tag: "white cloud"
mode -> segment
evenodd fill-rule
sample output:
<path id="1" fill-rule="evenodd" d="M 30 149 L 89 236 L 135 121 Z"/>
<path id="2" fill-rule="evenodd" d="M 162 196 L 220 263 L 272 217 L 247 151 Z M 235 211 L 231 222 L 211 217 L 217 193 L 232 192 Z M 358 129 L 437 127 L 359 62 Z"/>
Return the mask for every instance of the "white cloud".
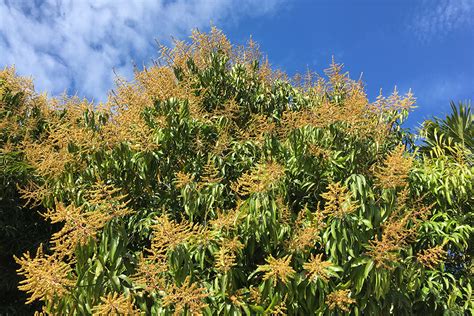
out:
<path id="1" fill-rule="evenodd" d="M 155 40 L 166 41 L 172 36 L 180 38 L 189 33 L 192 28 L 206 28 L 212 23 L 235 23 L 243 16 L 257 16 L 273 12 L 283 0 L 238 0 L 199 0 L 195 1 L 179 0 L 137 0 L 0 0 L 0 67 L 14 64 L 21 75 L 33 75 L 38 90 L 46 90 L 56 95 L 68 89 L 74 93 L 103 100 L 107 92 L 112 86 L 115 68 L 120 75 L 130 76 L 132 72 L 132 59 L 138 63 L 147 62 L 157 55 Z"/>
<path id="2" fill-rule="evenodd" d="M 472 28 L 474 25 L 474 0 L 424 0 L 416 11 L 418 11 L 412 16 L 412 20 L 409 26 L 409 30 L 413 32 L 421 41 L 428 42 L 434 38 L 441 38 L 447 36 L 452 32 L 461 28 Z"/>
<path id="3" fill-rule="evenodd" d="M 415 90 L 415 94 L 419 96 L 423 106 L 430 106 L 438 104 L 444 104 L 448 105 L 451 100 L 459 101 L 471 95 L 473 91 L 474 83 L 473 78 L 463 73 L 457 73 L 459 74 L 448 76 L 436 76 L 421 78 L 418 81 L 418 89 Z"/>
<path id="4" fill-rule="evenodd" d="M 409 117 L 406 123 L 407 127 L 415 127 L 422 123 L 424 120 L 432 118 L 434 116 L 443 117 L 450 112 L 450 102 L 453 101 L 456 103 L 460 101 L 466 101 L 471 99 L 474 92 L 474 78 L 467 73 L 446 74 L 438 73 L 429 73 L 431 74 L 421 75 L 401 84 L 399 91 L 406 91 L 410 88 L 414 94 L 417 100 L 416 104 L 417 108 Z"/>

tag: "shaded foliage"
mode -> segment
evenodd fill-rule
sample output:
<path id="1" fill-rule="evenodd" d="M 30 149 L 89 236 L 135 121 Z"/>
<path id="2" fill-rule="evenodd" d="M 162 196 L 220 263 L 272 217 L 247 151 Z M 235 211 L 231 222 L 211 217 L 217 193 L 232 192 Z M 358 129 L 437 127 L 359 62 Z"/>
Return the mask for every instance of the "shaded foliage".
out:
<path id="1" fill-rule="evenodd" d="M 35 307 L 23 305 L 27 296 L 23 294 L 17 289 L 20 278 L 15 272 L 18 267 L 11 258 L 15 255 L 19 256 L 26 251 L 36 250 L 41 240 L 46 241 L 50 234 L 51 226 L 46 223 L 38 213 L 45 210 L 41 207 L 24 207 L 25 202 L 18 190 L 18 186 L 25 185 L 31 180 L 34 169 L 25 160 L 23 152 L 16 147 L 29 133 L 32 138 L 39 133 L 37 129 L 24 127 L 27 115 L 38 115 L 34 107 L 29 108 L 29 113 L 23 111 L 21 105 L 29 102 L 32 91 L 28 82 L 20 78 L 15 78 L 13 72 L 7 70 L 0 78 L 0 117 L 1 125 L 0 144 L 1 148 L 0 155 L 0 269 L 0 314 L 32 313 Z"/>

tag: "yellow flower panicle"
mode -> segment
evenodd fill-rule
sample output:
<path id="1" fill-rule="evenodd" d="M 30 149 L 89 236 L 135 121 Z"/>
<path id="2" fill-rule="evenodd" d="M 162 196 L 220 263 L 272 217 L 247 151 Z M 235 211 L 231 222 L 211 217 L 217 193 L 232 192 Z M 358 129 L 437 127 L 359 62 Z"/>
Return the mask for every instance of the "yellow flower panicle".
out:
<path id="1" fill-rule="evenodd" d="M 163 306 L 166 307 L 174 306 L 174 311 L 173 315 L 181 315 L 186 309 L 193 315 L 200 315 L 202 310 L 208 305 L 203 301 L 208 295 L 206 292 L 205 288 L 200 287 L 195 283 L 190 283 L 190 277 L 187 277 L 181 286 L 177 286 L 174 284 L 166 290 L 166 294 L 163 298 Z"/>
<path id="2" fill-rule="evenodd" d="M 232 269 L 236 264 L 237 253 L 243 249 L 244 245 L 239 241 L 238 237 L 234 237 L 233 239 L 225 239 L 221 241 L 221 246 L 216 256 L 215 266 L 217 270 L 223 273 L 226 273 Z"/>
<path id="3" fill-rule="evenodd" d="M 369 245 L 367 254 L 373 259 L 377 267 L 392 270 L 397 262 L 400 255 L 400 250 L 416 237 L 417 231 L 422 222 L 426 219 L 433 205 L 428 206 L 419 204 L 419 200 L 415 201 L 412 206 L 407 205 L 408 197 L 408 190 L 401 190 L 397 196 L 398 204 L 395 210 L 389 217 L 386 222 L 382 224 L 382 232 L 381 236 L 369 241 Z"/>
<path id="4" fill-rule="evenodd" d="M 84 113 L 91 113 L 95 112 L 92 104 L 85 100 L 81 100 L 76 97 L 66 97 L 59 99 L 48 99 L 47 108 L 41 113 L 49 123 L 47 133 L 43 133 L 38 140 L 33 137 L 25 137 L 22 142 L 22 148 L 29 163 L 35 167 L 35 172 L 46 178 L 53 178 L 64 171 L 67 164 L 73 164 L 80 168 L 84 168 L 84 163 L 80 158 L 80 153 L 89 153 L 98 148 L 102 145 L 98 132 L 88 128 L 84 122 Z M 73 153 L 70 149 L 70 145 L 74 146 L 75 150 Z M 62 115 L 57 115 L 59 111 Z"/>
<path id="5" fill-rule="evenodd" d="M 446 257 L 447 251 L 443 249 L 443 245 L 437 245 L 437 246 L 430 248 L 422 250 L 421 252 L 417 254 L 417 260 L 424 266 L 429 269 L 435 269 Z"/>
<path id="6" fill-rule="evenodd" d="M 284 137 L 293 130 L 309 126 L 324 128 L 332 125 L 336 125 L 347 133 L 364 139 L 371 138 L 380 144 L 387 137 L 400 113 L 411 109 L 415 100 L 410 92 L 404 97 L 399 96 L 397 90 L 388 99 L 380 96 L 375 103 L 370 103 L 365 92 L 365 88 L 362 82 L 349 79 L 349 72 L 343 72 L 343 66 L 333 61 L 325 72 L 328 78 L 327 80 L 321 77 L 314 78 L 313 74 L 309 72 L 305 75 L 296 75 L 295 80 L 296 88 L 310 100 L 310 107 L 296 111 L 288 110 L 284 112 L 278 132 L 280 137 Z"/>
<path id="7" fill-rule="evenodd" d="M 400 188 L 406 187 L 409 174 L 413 164 L 413 157 L 405 155 L 405 147 L 401 145 L 393 150 L 386 158 L 382 166 L 375 170 L 374 174 L 376 178 L 377 182 L 380 187 L 385 189 Z"/>
<path id="8" fill-rule="evenodd" d="M 243 294 L 242 296 L 242 289 L 240 289 L 236 291 L 231 295 L 230 294 L 229 300 L 231 301 L 232 305 L 236 307 L 245 306 Z"/>
<path id="9" fill-rule="evenodd" d="M 321 195 L 325 200 L 325 206 L 322 212 L 325 215 L 341 219 L 350 214 L 354 212 L 358 208 L 357 204 L 352 201 L 351 202 L 350 193 L 345 185 L 341 185 L 341 182 L 331 183 L 328 186 L 328 192 L 321 194 Z"/>
<path id="10" fill-rule="evenodd" d="M 45 140 L 40 143 L 29 143 L 25 142 L 24 147 L 25 155 L 28 160 L 35 168 L 38 174 L 44 177 L 51 177 L 55 175 L 60 174 L 64 171 L 66 165 L 75 161 L 75 156 L 67 151 L 67 144 L 63 139 L 62 144 L 59 144 L 53 140 Z"/>
<path id="11" fill-rule="evenodd" d="M 156 218 L 156 224 L 152 226 L 154 235 L 153 237 L 150 251 L 153 257 L 160 258 L 167 253 L 168 250 L 174 250 L 177 246 L 186 242 L 193 238 L 199 227 L 185 221 L 179 223 L 169 218 L 167 214 Z"/>
<path id="12" fill-rule="evenodd" d="M 309 143 L 307 149 L 308 151 L 311 156 L 316 157 L 321 159 L 326 160 L 332 155 L 331 150 L 312 143 Z"/>
<path id="13" fill-rule="evenodd" d="M 350 305 L 354 304 L 356 302 L 354 299 L 350 298 L 350 290 L 336 290 L 328 295 L 326 299 L 326 303 L 328 306 L 330 310 L 338 309 L 344 312 L 350 312 Z"/>
<path id="14" fill-rule="evenodd" d="M 105 184 L 102 180 L 98 180 L 96 184 L 93 185 L 91 189 L 87 190 L 85 193 L 85 197 L 88 205 L 90 205 L 94 210 L 98 210 L 104 213 L 109 214 L 115 216 L 124 216 L 133 212 L 127 207 L 128 203 L 126 194 L 119 194 L 123 190 L 119 188 L 112 184 Z"/>
<path id="15" fill-rule="evenodd" d="M 262 193 L 275 188 L 283 177 L 285 173 L 285 168 L 279 164 L 275 162 L 270 162 L 263 164 L 259 164 L 250 171 L 244 174 L 239 178 L 237 182 L 233 184 L 233 190 L 239 194 L 239 195 L 243 196 L 255 193 Z"/>
<path id="16" fill-rule="evenodd" d="M 233 210 L 217 212 L 217 217 L 209 222 L 215 231 L 223 231 L 227 232 L 236 230 L 238 224 L 242 221 L 244 214 L 239 212 L 238 208 Z"/>
<path id="17" fill-rule="evenodd" d="M 320 210 L 318 205 L 316 212 L 309 213 L 307 207 L 306 207 L 298 213 L 298 216 L 295 221 L 293 227 L 293 236 L 288 243 L 288 248 L 292 251 L 300 252 L 304 252 L 312 249 L 317 245 L 315 244 L 321 240 L 320 233 L 327 226 L 324 222 L 325 216 Z"/>
<path id="18" fill-rule="evenodd" d="M 267 135 L 271 135 L 275 131 L 276 127 L 275 123 L 270 120 L 266 115 L 256 114 L 251 117 L 246 129 L 242 131 L 241 138 L 248 140 L 253 140 L 258 143 L 262 143 Z"/>
<path id="19" fill-rule="evenodd" d="M 18 192 L 20 193 L 21 197 L 25 202 L 24 206 L 26 207 L 28 206 L 32 208 L 41 205 L 42 201 L 47 197 L 52 195 L 52 189 L 46 184 L 40 185 L 30 180 L 22 186 L 17 186 Z"/>
<path id="20" fill-rule="evenodd" d="M 177 189 L 181 189 L 186 187 L 194 182 L 194 176 L 184 172 L 179 171 L 179 172 L 176 173 L 176 176 L 175 185 Z"/>
<path id="21" fill-rule="evenodd" d="M 127 204 L 124 200 L 125 196 L 116 196 L 116 193 L 120 190 L 111 185 L 98 184 L 91 190 L 86 193 L 88 209 L 85 205 L 79 207 L 74 205 L 65 206 L 61 203 L 57 203 L 56 208 L 48 211 L 44 216 L 49 219 L 53 223 L 59 223 L 64 222 L 64 225 L 60 231 L 53 234 L 51 241 L 53 245 L 53 249 L 59 254 L 67 256 L 71 256 L 79 245 L 86 245 L 90 240 L 94 240 L 97 234 L 108 222 L 114 218 L 130 214 L 131 210 L 127 208 Z"/>
<path id="22" fill-rule="evenodd" d="M 325 215 L 318 209 L 316 212 L 312 213 L 310 219 L 305 218 L 307 214 L 307 210 L 306 208 L 299 212 L 297 219 L 294 224 L 293 231 L 293 236 L 290 240 L 288 244 L 289 249 L 293 251 L 300 252 L 312 249 L 321 238 L 320 235 L 321 231 L 325 228 L 326 224 L 324 222 Z"/>
<path id="23" fill-rule="evenodd" d="M 139 81 L 130 83 L 123 80 L 117 79 L 117 86 L 114 93 L 110 94 L 109 100 L 104 106 L 106 112 L 109 113 L 110 118 L 102 128 L 101 133 L 107 145 L 111 147 L 123 143 L 129 144 L 131 148 L 138 150 L 149 150 L 156 149 L 158 146 L 153 138 L 153 130 L 143 119 L 142 113 L 145 108 L 153 106 L 153 101 L 142 86 Z"/>
<path id="24" fill-rule="evenodd" d="M 287 295 L 281 300 L 281 302 L 280 303 L 274 306 L 271 310 L 270 315 L 276 316 L 283 315 L 288 315 L 286 303 Z"/>
<path id="25" fill-rule="evenodd" d="M 260 265 L 257 269 L 257 271 L 264 272 L 263 280 L 273 279 L 273 284 L 276 285 L 278 280 L 285 284 L 294 276 L 295 272 L 291 266 L 291 262 L 292 256 L 290 255 L 280 258 L 275 258 L 271 255 L 264 260 L 268 263 L 263 265 Z"/>
<path id="26" fill-rule="evenodd" d="M 200 190 L 203 188 L 218 184 L 223 180 L 223 177 L 219 175 L 219 170 L 214 164 L 212 161 L 210 161 L 204 165 L 202 173 L 200 180 L 197 184 L 197 189 Z"/>
<path id="27" fill-rule="evenodd" d="M 309 261 L 303 264 L 303 268 L 307 271 L 308 278 L 313 282 L 317 280 L 318 278 L 326 282 L 329 280 L 330 275 L 327 269 L 333 265 L 330 261 L 323 261 L 322 258 L 323 254 L 319 254 L 317 255 L 312 255 Z"/>
<path id="28" fill-rule="evenodd" d="M 279 194 L 275 200 L 275 203 L 276 211 L 279 216 L 279 221 L 282 223 L 286 224 L 290 224 L 291 218 L 291 213 L 290 209 L 286 203 L 285 204 L 284 198 L 280 195 Z"/>
<path id="29" fill-rule="evenodd" d="M 216 255 L 215 264 L 216 270 L 225 274 L 226 273 L 230 271 L 236 264 L 236 253 L 224 246 L 219 249 L 219 250 Z"/>
<path id="30" fill-rule="evenodd" d="M 377 268 L 384 268 L 391 271 L 394 267 L 393 266 L 398 260 L 399 255 L 398 251 L 403 247 L 397 244 L 392 240 L 388 240 L 382 236 L 382 238 L 369 241 L 369 250 L 367 253 L 374 261 Z"/>
<path id="31" fill-rule="evenodd" d="M 142 256 L 139 261 L 135 275 L 133 277 L 133 281 L 137 284 L 141 286 L 146 291 L 152 293 L 156 293 L 165 289 L 166 285 L 166 281 L 164 275 L 169 269 L 167 262 L 165 257 L 148 259 Z"/>
<path id="32" fill-rule="evenodd" d="M 21 267 L 17 270 L 18 274 L 26 278 L 20 282 L 19 289 L 28 293 L 30 296 L 27 301 L 27 305 L 37 300 L 44 301 L 51 301 L 55 298 L 60 298 L 70 293 L 70 288 L 74 287 L 76 282 L 70 265 L 56 256 L 45 255 L 43 251 L 43 247 L 42 245 L 37 249 L 36 257 L 31 257 L 29 252 L 25 253 L 21 258 L 14 257 L 15 260 Z"/>
<path id="33" fill-rule="evenodd" d="M 399 255 L 399 251 L 406 245 L 407 241 L 414 233 L 413 227 L 409 228 L 407 226 L 412 214 L 406 213 L 403 217 L 399 218 L 394 217 L 389 219 L 387 223 L 383 225 L 383 229 L 381 237 L 377 237 L 376 239 L 369 241 L 369 250 L 367 254 L 374 260 L 376 267 L 380 268 L 382 267 L 391 271 L 394 267 L 394 264 L 397 263 Z"/>
<path id="34" fill-rule="evenodd" d="M 309 226 L 298 230 L 295 235 L 290 241 L 288 246 L 290 250 L 297 251 L 302 251 L 313 248 L 315 246 L 316 242 L 320 240 L 320 228 L 313 226 Z"/>
<path id="35" fill-rule="evenodd" d="M 65 206 L 59 202 L 56 209 L 48 211 L 45 215 L 52 223 L 65 223 L 61 230 L 53 234 L 51 241 L 54 250 L 59 253 L 69 256 L 73 254 L 78 245 L 86 245 L 91 239 L 95 239 L 97 234 L 105 225 L 110 220 L 110 216 L 99 211 L 83 211 L 81 207 L 77 207 L 73 205 Z"/>
<path id="36" fill-rule="evenodd" d="M 116 316 L 136 316 L 140 315 L 139 309 L 136 309 L 131 298 L 132 297 L 126 297 L 122 294 L 116 292 L 110 293 L 105 296 L 101 297 L 101 303 L 93 308 L 93 316 L 107 316 L 111 315 Z"/>
<path id="37" fill-rule="evenodd" d="M 249 289 L 249 297 L 250 301 L 255 303 L 256 304 L 260 304 L 262 299 L 262 295 L 258 288 L 251 286 Z"/>

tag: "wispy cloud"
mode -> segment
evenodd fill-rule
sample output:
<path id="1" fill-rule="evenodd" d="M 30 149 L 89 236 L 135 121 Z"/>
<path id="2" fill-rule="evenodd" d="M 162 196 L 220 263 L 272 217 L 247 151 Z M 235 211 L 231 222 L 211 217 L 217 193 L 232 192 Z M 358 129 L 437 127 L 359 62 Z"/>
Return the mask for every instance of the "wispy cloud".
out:
<path id="1" fill-rule="evenodd" d="M 468 96 L 473 92 L 472 88 L 474 85 L 474 80 L 464 75 L 460 74 L 453 77 L 436 77 L 430 80 L 427 77 L 424 84 L 420 84 L 420 88 L 418 93 L 424 105 L 429 107 L 443 104 L 448 105 L 450 101 L 454 100 L 455 101 L 464 97 Z"/>
<path id="2" fill-rule="evenodd" d="M 414 126 L 426 119 L 430 118 L 434 115 L 438 116 L 442 116 L 450 112 L 449 104 L 452 101 L 456 102 L 470 100 L 474 94 L 474 78 L 467 73 L 459 73 L 450 75 L 438 73 L 433 73 L 428 75 L 420 76 L 406 82 L 400 86 L 400 91 L 405 91 L 412 90 L 417 100 L 416 104 L 418 108 L 414 112 L 409 118 L 408 122 L 408 126 Z"/>
<path id="3" fill-rule="evenodd" d="M 137 1 L 119 0 L 0 0 L 0 67 L 14 64 L 21 75 L 33 75 L 38 89 L 58 94 L 66 90 L 84 96 L 104 99 L 113 82 L 113 68 L 121 75 L 131 76 L 132 68 L 132 59 L 136 62 L 148 61 L 156 55 L 155 39 L 162 41 L 169 40 L 170 36 L 181 37 L 189 33 L 191 28 L 208 27 L 211 23 L 235 23 L 243 16 L 257 16 L 273 12 L 283 0 L 242 0 L 238 1 L 226 0 L 199 0 L 195 1 L 143 0 Z"/>
<path id="4" fill-rule="evenodd" d="M 428 42 L 435 38 L 441 38 L 447 36 L 452 32 L 461 28 L 472 28 L 474 25 L 474 0 L 424 0 L 413 15 L 412 15 L 410 23 L 408 25 L 409 31 L 413 32 L 418 39 L 424 42 Z"/>

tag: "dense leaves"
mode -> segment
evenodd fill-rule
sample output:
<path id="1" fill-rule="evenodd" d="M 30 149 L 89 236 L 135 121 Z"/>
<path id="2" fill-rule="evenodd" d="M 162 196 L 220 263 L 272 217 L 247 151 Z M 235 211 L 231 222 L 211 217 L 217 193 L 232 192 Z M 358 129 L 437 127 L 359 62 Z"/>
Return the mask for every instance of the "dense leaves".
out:
<path id="1" fill-rule="evenodd" d="M 271 69 L 252 41 L 245 47 L 232 46 L 217 29 L 208 34 L 194 32 L 191 43 L 179 42 L 172 48 L 163 47 L 157 64 L 136 73 L 134 82 L 119 81 L 106 104 L 92 104 L 75 98 L 51 99 L 36 94 L 9 68 L 0 73 L 2 99 L 1 108 L 3 187 L 9 190 L 1 198 L 17 195 L 17 211 L 41 212 L 43 218 L 53 224 L 51 236 L 39 238 L 43 245 L 27 248 L 24 255 L 13 252 L 22 281 L 19 288 L 29 294 L 28 302 L 40 302 L 44 312 L 54 314 L 204 314 L 208 315 L 301 314 L 450 314 L 462 315 L 472 309 L 471 245 L 473 196 L 472 117 L 469 106 L 462 108 L 444 121 L 439 119 L 427 124 L 421 149 L 415 145 L 414 135 L 400 126 L 415 102 L 411 94 L 400 96 L 397 91 L 370 104 L 361 82 L 351 80 L 334 61 L 323 77 L 310 74 L 293 79 Z M 18 206 L 27 201 L 25 209 Z"/>

